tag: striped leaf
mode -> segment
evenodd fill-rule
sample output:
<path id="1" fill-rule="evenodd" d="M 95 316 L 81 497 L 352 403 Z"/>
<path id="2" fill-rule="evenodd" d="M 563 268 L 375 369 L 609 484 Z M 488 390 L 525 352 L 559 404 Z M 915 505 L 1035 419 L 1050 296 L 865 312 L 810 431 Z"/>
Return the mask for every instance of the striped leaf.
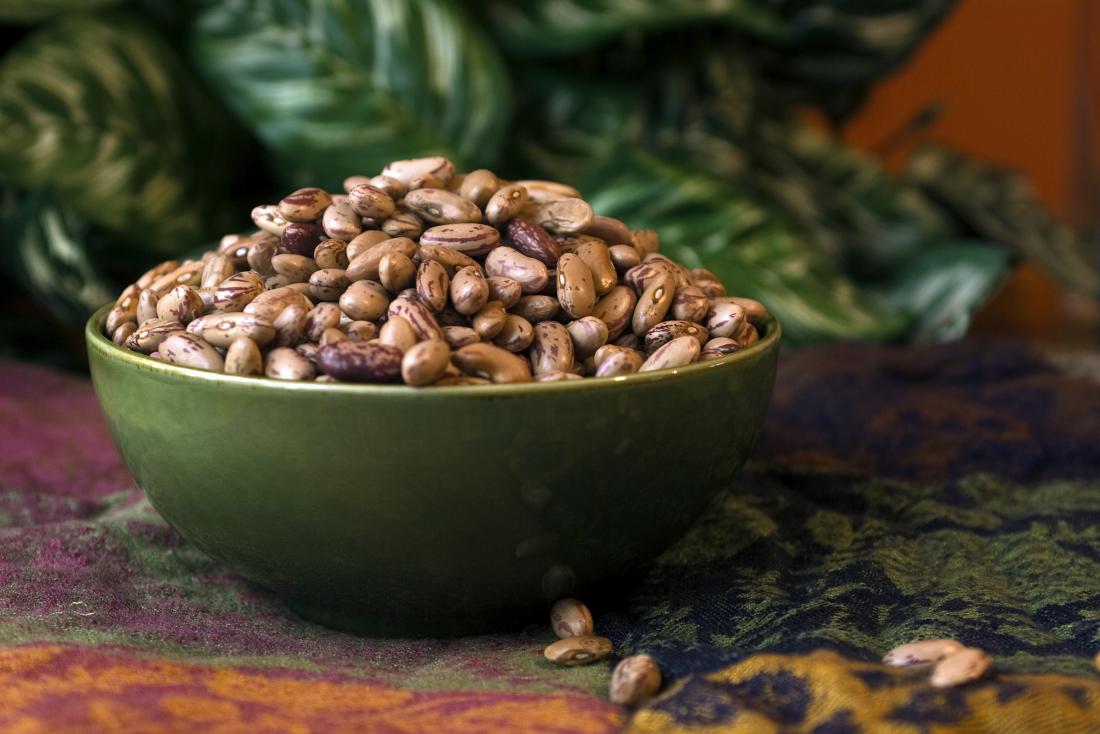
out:
<path id="1" fill-rule="evenodd" d="M 510 108 L 507 78 L 496 50 L 452 3 L 436 0 L 233 0 L 213 6 L 198 19 L 192 41 L 193 58 L 210 83 L 268 147 L 288 182 L 335 186 L 348 174 L 378 172 L 389 160 L 428 154 L 445 154 L 461 165 L 478 166 L 491 163 L 496 156 Z"/>
<path id="2" fill-rule="evenodd" d="M 192 244 L 211 229 L 212 215 L 221 204 L 227 176 L 223 169 L 224 121 L 191 80 L 180 61 L 143 21 L 123 13 L 92 17 L 75 16 L 42 29 L 23 40 L 0 64 L 0 170 L 25 189 L 52 188 L 68 209 L 132 241 L 140 241 L 146 251 L 173 252 L 181 245 Z"/>
<path id="3" fill-rule="evenodd" d="M 857 107 L 870 83 L 900 65 L 953 6 L 957 0 L 877 0 L 873 2 L 838 2 L 834 0 L 555 0 L 490 0 L 471 3 L 507 54 L 519 59 L 559 58 L 600 47 L 619 54 L 646 43 L 655 36 L 676 35 L 682 29 L 711 33 L 714 47 L 743 49 L 767 79 L 769 95 L 786 98 L 789 104 L 814 102 L 840 118 Z M 699 48 L 687 39 L 680 52 L 688 55 Z M 645 81 L 657 64 L 651 64 L 638 78 Z"/>
<path id="4" fill-rule="evenodd" d="M 566 55 L 595 46 L 628 32 L 654 32 L 692 25 L 720 24 L 743 29 L 765 37 L 783 37 L 788 31 L 780 18 L 762 0 L 490 0 L 471 4 L 477 7 L 498 41 L 512 56 L 529 58 Z"/>
<path id="5" fill-rule="evenodd" d="M 636 151 L 614 158 L 604 170 L 593 172 L 582 188 L 595 211 L 627 221 L 635 228 L 653 228 L 660 233 L 665 253 L 693 267 L 708 267 L 718 274 L 734 293 L 754 297 L 765 303 L 783 324 L 787 339 L 799 344 L 838 339 L 886 340 L 902 335 L 910 322 L 905 314 L 861 290 L 830 263 L 811 241 L 785 221 L 785 217 L 717 179 L 649 154 Z"/>
<path id="6" fill-rule="evenodd" d="M 40 192 L 30 195 L 10 196 L 4 208 L 4 236 L 0 249 L 5 271 L 15 283 L 21 286 L 60 321 L 75 324 L 82 323 L 94 309 L 113 298 L 111 285 L 102 275 L 90 252 L 87 223 L 74 213 L 59 206 L 50 192 Z"/>

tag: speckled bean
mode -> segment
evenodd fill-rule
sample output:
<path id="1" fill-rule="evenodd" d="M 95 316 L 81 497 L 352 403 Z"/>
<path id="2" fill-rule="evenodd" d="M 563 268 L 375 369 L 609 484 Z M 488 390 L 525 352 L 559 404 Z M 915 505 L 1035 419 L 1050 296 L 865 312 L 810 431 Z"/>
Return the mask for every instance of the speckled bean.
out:
<path id="1" fill-rule="evenodd" d="M 440 263 L 446 269 L 449 276 L 453 276 L 457 270 L 466 267 L 480 267 L 476 260 L 465 254 L 447 247 L 421 243 L 418 253 L 421 260 L 432 260 Z"/>
<path id="2" fill-rule="evenodd" d="M 428 176 L 434 177 L 444 185 L 455 175 L 455 168 L 452 162 L 441 156 L 434 156 L 422 158 L 395 161 L 387 164 L 381 174 L 397 180 L 408 186 Z"/>
<path id="3" fill-rule="evenodd" d="M 511 247 L 500 246 L 491 251 L 485 259 L 485 270 L 488 276 L 505 277 L 510 278 L 520 284 L 522 292 L 526 294 L 538 294 L 549 284 L 549 275 L 546 266 L 541 262 L 535 259 L 524 255 Z"/>
<path id="4" fill-rule="evenodd" d="M 248 267 L 262 276 L 270 276 L 276 274 L 272 264 L 272 259 L 276 255 L 279 243 L 276 238 L 266 237 L 256 237 L 248 252 L 247 259 Z"/>
<path id="5" fill-rule="evenodd" d="M 453 349 L 457 349 L 467 345 L 481 341 L 480 337 L 476 331 L 472 328 L 463 326 L 442 326 L 443 340 Z"/>
<path id="6" fill-rule="evenodd" d="M 571 322 L 566 327 L 573 342 L 575 358 L 579 360 L 584 360 L 591 356 L 602 346 L 607 343 L 608 333 L 607 325 L 600 319 L 593 316 L 587 316 Z"/>
<path id="7" fill-rule="evenodd" d="M 672 339 L 655 350 L 645 361 L 639 369 L 639 373 L 679 367 L 690 364 L 698 358 L 701 351 L 701 344 L 695 336 L 683 336 Z"/>
<path id="8" fill-rule="evenodd" d="M 338 241 L 349 242 L 362 232 L 362 224 L 359 216 L 353 208 L 346 196 L 336 196 L 329 207 L 324 212 L 322 218 L 322 227 L 328 237 Z"/>
<path id="9" fill-rule="evenodd" d="M 524 209 L 528 202 L 528 191 L 523 185 L 513 184 L 504 187 L 495 192 L 486 204 L 484 209 L 486 222 L 495 225 L 501 225 L 516 217 Z"/>
<path id="10" fill-rule="evenodd" d="M 707 317 L 706 325 L 712 336 L 717 337 L 735 337 L 746 320 L 745 309 L 738 304 L 729 302 L 712 302 Z"/>
<path id="11" fill-rule="evenodd" d="M 697 268 L 690 271 L 690 276 L 693 284 L 701 288 L 708 298 L 718 298 L 726 296 L 726 289 L 718 277 L 712 272 L 704 268 Z"/>
<path id="12" fill-rule="evenodd" d="M 561 255 L 561 250 L 545 229 L 529 219 L 518 217 L 508 222 L 506 233 L 507 238 L 513 248 L 524 255 L 536 259 L 548 267 L 554 267 Z"/>
<path id="13" fill-rule="evenodd" d="M 630 243 L 632 234 L 630 228 L 620 220 L 605 216 L 594 216 L 590 225 L 585 229 L 584 233 L 601 239 L 608 245 L 624 244 Z"/>
<path id="14" fill-rule="evenodd" d="M 226 312 L 235 312 L 243 310 L 258 296 L 264 291 L 264 282 L 260 275 L 251 271 L 244 271 L 233 275 L 225 280 L 216 287 L 214 294 L 214 306 L 216 310 Z"/>
<path id="15" fill-rule="evenodd" d="M 283 230 L 280 242 L 282 249 L 287 253 L 306 256 L 311 256 L 317 245 L 327 237 L 321 225 L 314 223 L 289 223 Z"/>
<path id="16" fill-rule="evenodd" d="M 489 285 L 480 267 L 475 265 L 462 268 L 455 273 L 450 285 L 450 299 L 455 310 L 460 314 L 468 316 L 477 312 L 488 302 L 490 293 Z"/>
<path id="17" fill-rule="evenodd" d="M 936 664 L 929 678 L 929 683 L 935 688 L 944 688 L 955 687 L 981 678 L 992 667 L 992 659 L 985 651 L 975 648 L 965 648 L 946 657 Z"/>
<path id="18" fill-rule="evenodd" d="M 241 310 L 258 315 L 263 316 L 273 322 L 286 307 L 293 305 L 300 307 L 303 311 L 308 312 L 313 306 L 309 298 L 292 288 L 286 286 L 264 291 L 258 295 Z"/>
<path id="19" fill-rule="evenodd" d="M 355 213 L 363 217 L 383 220 L 393 215 L 396 210 L 394 200 L 383 190 L 369 184 L 358 184 L 347 192 L 347 203 Z"/>
<path id="20" fill-rule="evenodd" d="M 419 301 L 429 308 L 433 312 L 440 312 L 447 305 L 450 282 L 446 270 L 437 261 L 426 260 L 421 262 L 417 272 L 416 281 L 416 289 Z"/>
<path id="21" fill-rule="evenodd" d="M 566 328 L 560 323 L 553 321 L 544 321 L 534 325 L 534 335 L 529 354 L 532 364 L 532 370 L 535 375 L 555 371 L 571 371 L 574 361 L 573 342 Z"/>
<path id="22" fill-rule="evenodd" d="M 361 254 L 381 243 L 394 237 L 384 232 L 377 230 L 369 230 L 363 232 L 351 240 L 347 245 L 346 253 L 349 263 Z"/>
<path id="23" fill-rule="evenodd" d="M 559 233 L 578 233 L 583 232 L 592 224 L 594 216 L 591 206 L 583 200 L 578 198 L 567 198 L 542 203 L 536 206 L 531 212 L 531 217 L 534 222 L 550 232 Z"/>
<path id="24" fill-rule="evenodd" d="M 512 182 L 513 184 L 523 186 L 528 193 L 530 199 L 535 202 L 545 202 L 568 198 L 580 198 L 581 194 L 578 190 L 566 184 L 554 181 L 525 179 Z"/>
<path id="25" fill-rule="evenodd" d="M 186 324 L 202 315 L 205 309 L 205 304 L 196 289 L 190 286 L 177 286 L 158 299 L 157 306 L 157 315 L 160 319 L 177 321 Z M 136 304 L 134 314 L 136 317 Z M 108 323 L 108 329 L 112 325 Z"/>
<path id="26" fill-rule="evenodd" d="M 355 341 L 370 341 L 378 337 L 380 329 L 377 325 L 368 321 L 357 320 L 339 324 L 339 328 L 345 333 L 350 340 Z"/>
<path id="27" fill-rule="evenodd" d="M 702 346 L 706 344 L 710 337 L 707 329 L 703 326 L 693 322 L 681 320 L 671 320 L 658 323 L 644 334 L 644 343 L 646 351 L 651 353 L 673 339 L 683 336 L 691 336 L 696 338 Z"/>
<path id="28" fill-rule="evenodd" d="M 612 645 L 609 639 L 592 635 L 582 635 L 559 640 L 545 648 L 544 653 L 545 658 L 551 662 L 560 665 L 570 667 L 592 664 L 607 658 L 612 653 Z"/>
<path id="29" fill-rule="evenodd" d="M 268 353 L 264 362 L 264 373 L 267 377 L 276 379 L 296 381 L 312 380 L 316 375 L 316 369 L 312 361 L 298 353 L 295 349 L 281 347 L 274 349 Z"/>
<path id="30" fill-rule="evenodd" d="M 408 190 L 407 186 L 401 181 L 389 175 L 381 174 L 368 179 L 364 177 L 358 177 L 353 185 L 368 183 L 386 192 L 395 202 L 404 197 Z"/>
<path id="31" fill-rule="evenodd" d="M 414 386 L 428 385 L 443 377 L 450 363 L 451 349 L 445 341 L 438 339 L 432 339 L 417 343 L 404 353 L 401 363 L 401 377 L 406 384 Z"/>
<path id="32" fill-rule="evenodd" d="M 419 341 L 431 339 L 442 339 L 442 331 L 436 320 L 429 309 L 422 302 L 409 298 L 399 297 L 390 302 L 388 313 L 389 318 L 399 316 L 408 321 Z"/>
<path id="33" fill-rule="evenodd" d="M 200 287 L 205 288 L 213 288 L 217 286 L 235 273 L 235 269 L 229 257 L 225 255 L 219 254 L 213 256 L 205 263 L 200 280 Z"/>
<path id="34" fill-rule="evenodd" d="M 586 605 L 574 598 L 565 598 L 555 602 L 551 608 L 550 619 L 551 627 L 555 634 L 561 639 L 593 634 L 594 622 L 590 611 Z"/>
<path id="35" fill-rule="evenodd" d="M 670 311 L 673 319 L 701 323 L 705 321 L 710 304 L 708 297 L 700 287 L 693 285 L 677 287 Z"/>
<path id="36" fill-rule="evenodd" d="M 431 245 L 448 248 L 472 257 L 483 255 L 497 248 L 500 243 L 500 234 L 493 226 L 477 223 L 455 223 L 435 226 L 428 229 L 420 236 L 420 245 Z"/>
<path id="37" fill-rule="evenodd" d="M 422 188 L 408 193 L 403 200 L 403 205 L 425 221 L 439 225 L 481 222 L 481 211 L 477 205 L 460 195 L 443 189 L 429 188 Z"/>
<path id="38" fill-rule="evenodd" d="M 632 330 L 636 336 L 641 337 L 657 324 L 664 319 L 671 306 L 675 291 L 675 281 L 674 277 L 666 273 L 651 280 L 639 298 L 632 317 Z"/>
<path id="39" fill-rule="evenodd" d="M 350 281 L 371 280 L 379 280 L 379 265 L 383 256 L 392 252 L 398 252 L 411 259 L 417 254 L 417 246 L 412 240 L 402 237 L 397 238 L 390 238 L 378 243 L 354 257 L 349 263 L 346 273 Z"/>
<path id="40" fill-rule="evenodd" d="M 556 292 L 558 301 L 565 312 L 575 319 L 590 315 L 595 307 L 596 293 L 591 271 L 585 262 L 577 254 L 563 254 L 558 262 L 556 279 L 557 285 Z"/>
<path id="41" fill-rule="evenodd" d="M 280 236 L 287 225 L 287 220 L 279 213 L 277 205 L 262 205 L 254 208 L 251 213 L 251 219 L 257 227 L 265 232 L 275 235 Z"/>
<path id="42" fill-rule="evenodd" d="M 882 662 L 886 665 L 905 668 L 930 664 L 938 662 L 964 649 L 964 645 L 956 640 L 947 638 L 923 640 L 904 644 L 892 649 L 882 658 Z"/>
<path id="43" fill-rule="evenodd" d="M 560 310 L 560 305 L 555 297 L 540 295 L 522 296 L 517 303 L 509 311 L 523 317 L 533 324 L 555 318 Z"/>
<path id="44" fill-rule="evenodd" d="M 286 222 L 313 222 L 322 217 L 322 213 L 332 204 L 332 197 L 322 189 L 314 187 L 299 188 L 282 199 L 278 206 L 278 212 Z"/>
<path id="45" fill-rule="evenodd" d="M 504 326 L 507 315 L 502 303 L 495 301 L 489 301 L 472 316 L 472 327 L 483 341 L 491 341 L 500 333 Z"/>
<path id="46" fill-rule="evenodd" d="M 207 342 L 216 347 L 227 348 L 236 338 L 247 337 L 260 346 L 264 346 L 273 340 L 277 334 L 274 324 L 264 317 L 242 312 L 216 314 L 203 320 L 201 335 Z"/>
<path id="47" fill-rule="evenodd" d="M 489 289 L 489 300 L 500 300 L 506 309 L 510 309 L 518 303 L 523 294 L 521 285 L 516 281 L 510 278 L 501 276 L 493 276 L 486 279 Z"/>
<path id="48" fill-rule="evenodd" d="M 532 378 L 531 372 L 526 360 L 495 345 L 484 343 L 477 343 L 462 347 L 453 353 L 452 360 L 456 366 L 468 375 L 485 378 L 494 383 L 530 382 Z"/>
<path id="49" fill-rule="evenodd" d="M 628 657 L 619 662 L 614 669 L 609 684 L 609 699 L 613 704 L 630 707 L 636 707 L 644 703 L 655 695 L 661 686 L 661 677 L 659 669 L 655 661 L 651 656 L 642 654 Z"/>
<path id="50" fill-rule="evenodd" d="M 314 342 L 319 342 L 325 330 L 339 326 L 341 318 L 341 310 L 335 303 L 320 303 L 311 309 L 307 315 L 305 326 L 305 335 L 308 340 Z"/>
<path id="51" fill-rule="evenodd" d="M 241 336 L 232 341 L 229 345 L 224 358 L 224 371 L 228 374 L 247 376 L 254 375 L 259 375 L 263 373 L 263 357 L 257 344 L 247 337 Z"/>
<path id="52" fill-rule="evenodd" d="M 522 352 L 530 346 L 534 337 L 534 329 L 531 323 L 522 317 L 515 314 L 506 314 L 503 324 L 500 330 L 492 340 L 494 344 L 512 353 Z"/>
<path id="53" fill-rule="evenodd" d="M 147 354 L 157 351 L 161 343 L 169 334 L 179 331 L 184 331 L 184 325 L 175 320 L 154 318 L 141 323 L 133 334 L 127 339 L 126 347 L 132 350 Z"/>
<path id="54" fill-rule="evenodd" d="M 636 373 L 645 361 L 642 354 L 635 350 L 613 345 L 606 345 L 596 351 L 595 360 L 596 368 L 595 377 L 610 377 Z"/>
<path id="55" fill-rule="evenodd" d="M 144 290 L 149 289 L 155 281 L 163 276 L 173 272 L 179 267 L 179 263 L 174 260 L 167 260 L 149 269 L 138 278 L 135 284 L 139 289 Z"/>
<path id="56" fill-rule="evenodd" d="M 659 237 L 656 231 L 652 230 L 632 230 L 630 242 L 634 247 L 642 258 L 650 254 L 656 253 L 659 248 Z"/>
<path id="57" fill-rule="evenodd" d="M 272 266 L 278 275 L 282 276 L 288 283 L 307 282 L 312 274 L 317 271 L 318 267 L 315 261 L 310 257 L 293 254 L 280 254 L 272 257 Z"/>
<path id="58" fill-rule="evenodd" d="M 424 221 L 413 212 L 399 210 L 381 222 L 380 229 L 391 237 L 398 237 L 419 238 L 424 230 Z"/>
<path id="59" fill-rule="evenodd" d="M 397 348 L 404 353 L 419 341 L 418 337 L 408 320 L 400 316 L 392 316 L 381 327 L 378 337 L 381 343 Z M 444 337 L 446 337 L 446 329 L 443 329 Z"/>
<path id="60" fill-rule="evenodd" d="M 173 364 L 205 370 L 219 372 L 224 369 L 224 359 L 213 347 L 198 336 L 180 331 L 176 331 L 167 335 L 161 343 L 157 350 L 163 360 Z"/>

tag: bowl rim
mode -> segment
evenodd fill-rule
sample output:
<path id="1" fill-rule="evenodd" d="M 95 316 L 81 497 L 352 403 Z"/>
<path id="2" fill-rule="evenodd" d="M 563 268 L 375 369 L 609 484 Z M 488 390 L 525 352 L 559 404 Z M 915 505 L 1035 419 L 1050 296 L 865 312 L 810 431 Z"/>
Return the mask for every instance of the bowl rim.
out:
<path id="1" fill-rule="evenodd" d="M 90 355 L 93 350 L 103 357 L 168 378 L 190 380 L 263 390 L 320 392 L 331 394 L 406 396 L 423 396 L 427 395 L 485 397 L 574 390 L 606 390 L 678 379 L 732 366 L 777 348 L 782 331 L 779 321 L 773 316 L 769 316 L 765 333 L 756 344 L 721 358 L 674 368 L 602 378 L 591 377 L 580 380 L 432 387 L 428 389 L 401 384 L 295 381 L 281 380 L 259 376 L 241 376 L 209 371 L 160 361 L 117 345 L 105 336 L 101 328 L 114 304 L 110 302 L 93 312 L 85 324 L 85 337 Z"/>

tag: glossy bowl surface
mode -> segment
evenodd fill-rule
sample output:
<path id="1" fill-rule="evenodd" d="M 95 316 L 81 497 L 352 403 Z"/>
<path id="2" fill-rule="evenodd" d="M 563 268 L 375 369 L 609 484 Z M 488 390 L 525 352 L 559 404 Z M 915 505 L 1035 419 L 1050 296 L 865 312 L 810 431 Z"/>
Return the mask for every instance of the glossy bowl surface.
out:
<path id="1" fill-rule="evenodd" d="M 742 465 L 764 419 L 775 375 L 781 328 L 773 321 L 757 345 L 722 359 L 659 372 L 567 382 L 441 388 L 288 382 L 211 373 L 167 364 L 116 346 L 101 334 L 108 306 L 94 314 L 85 328 L 92 379 L 117 446 L 138 483 L 161 514 L 187 539 L 250 579 L 279 593 L 302 615 L 332 626 L 375 635 L 445 635 L 503 626 L 514 628 L 545 615 L 548 601 L 630 573 L 680 538 Z"/>

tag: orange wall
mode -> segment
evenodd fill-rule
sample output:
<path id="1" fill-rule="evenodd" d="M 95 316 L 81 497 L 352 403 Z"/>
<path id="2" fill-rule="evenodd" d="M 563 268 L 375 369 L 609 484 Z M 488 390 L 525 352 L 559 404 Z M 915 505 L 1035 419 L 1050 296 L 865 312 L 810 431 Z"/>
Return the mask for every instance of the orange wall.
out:
<path id="1" fill-rule="evenodd" d="M 1029 175 L 1044 202 L 1056 212 L 1083 224 L 1087 221 L 1091 147 L 1098 132 L 1092 112 L 1098 103 L 1100 69 L 1088 47 L 1100 39 L 1100 0 L 963 0 L 905 68 L 878 86 L 863 109 L 846 127 L 845 138 L 860 147 L 872 147 L 932 101 L 943 105 L 943 115 L 926 132 L 927 137 L 948 142 L 976 156 L 1013 167 Z M 904 148 L 887 157 L 891 165 L 898 165 L 904 157 Z"/>
<path id="2" fill-rule="evenodd" d="M 873 148 L 931 103 L 939 103 L 944 112 L 922 135 L 886 155 L 890 167 L 902 166 L 909 148 L 925 139 L 944 141 L 976 157 L 1003 164 L 1026 174 L 1050 210 L 1083 228 L 1097 225 L 1100 122 L 1100 49 L 1092 49 L 1100 40 L 1100 0 L 960 0 L 959 5 L 904 68 L 877 86 L 864 107 L 845 127 L 844 138 L 858 147 Z M 1070 294 L 1034 266 L 1021 266 L 995 299 L 978 312 L 973 331 L 980 333 L 1021 336 L 1039 341 L 1095 348 L 1100 340 L 1100 311 L 1095 304 Z"/>

